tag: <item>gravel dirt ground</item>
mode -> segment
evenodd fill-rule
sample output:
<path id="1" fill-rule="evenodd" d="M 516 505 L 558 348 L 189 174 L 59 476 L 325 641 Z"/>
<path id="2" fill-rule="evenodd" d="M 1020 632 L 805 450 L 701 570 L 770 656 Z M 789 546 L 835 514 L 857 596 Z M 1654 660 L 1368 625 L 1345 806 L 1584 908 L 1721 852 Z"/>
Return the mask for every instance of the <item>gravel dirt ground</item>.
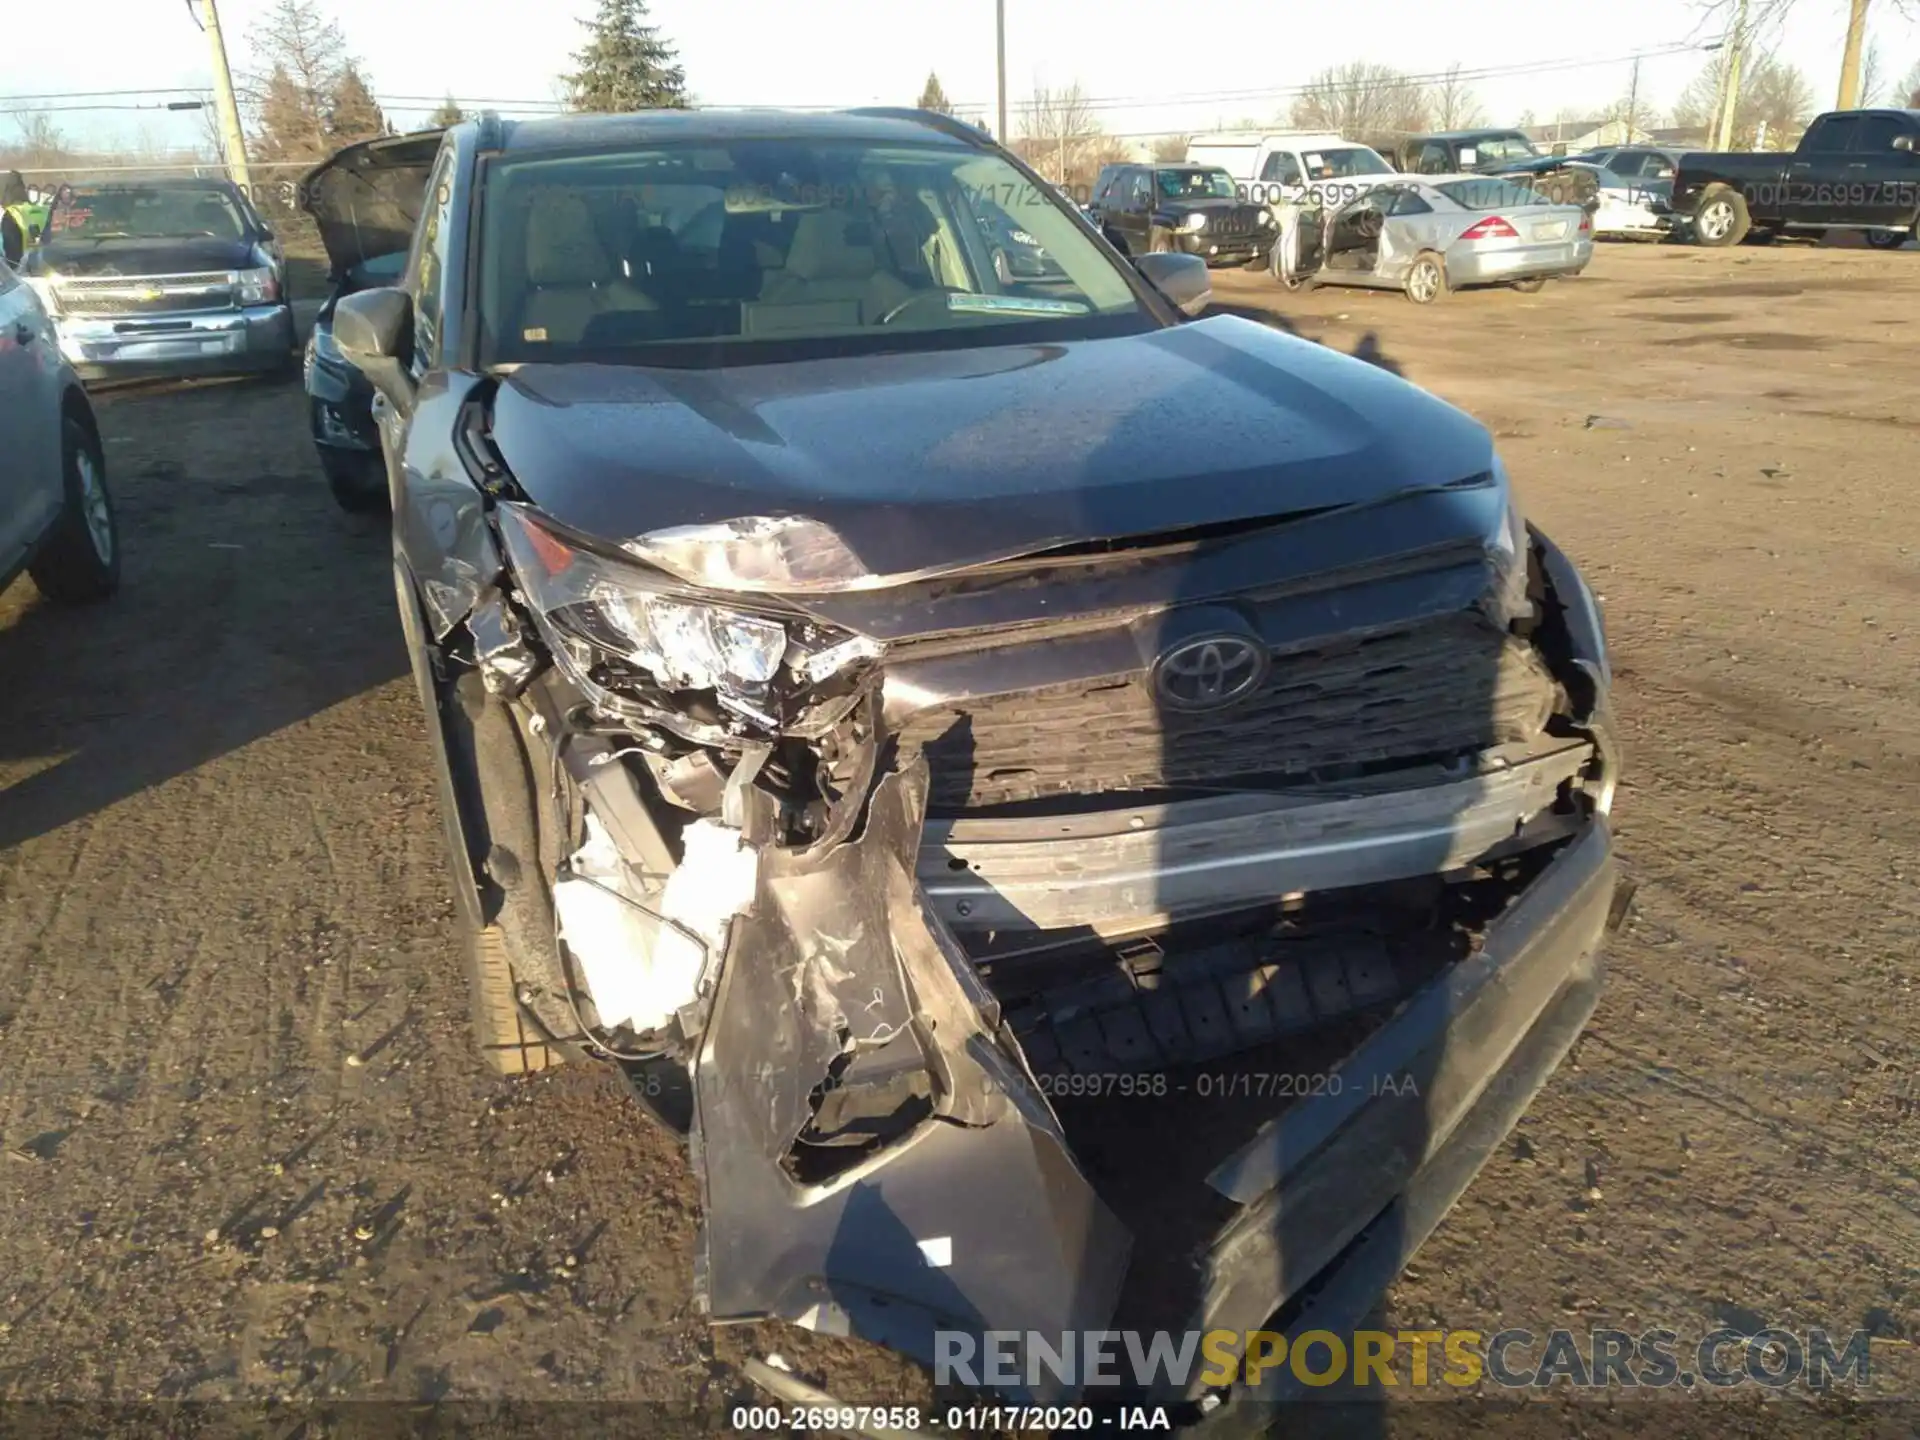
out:
<path id="1" fill-rule="evenodd" d="M 723 1428 L 745 1356 L 777 1348 L 848 1401 L 925 1400 L 922 1373 L 879 1352 L 768 1326 L 709 1331 L 690 1303 L 697 1193 L 679 1147 L 606 1075 L 576 1066 L 523 1085 L 487 1078 L 473 1054 L 421 727 L 394 620 L 384 527 L 333 510 L 309 447 L 297 385 L 242 383 L 160 387 L 98 398 L 126 550 L 124 593 L 104 609 L 56 612 L 23 579 L 0 600 L 0 1039 L 0 1398 L 646 1400 L 644 1433 Z M 1623 856 L 1642 882 L 1598 1015 L 1575 1054 L 1385 1303 L 1398 1328 L 1668 1327 L 1688 1338 L 1723 1325 L 1872 1331 L 1873 1394 L 1920 1396 L 1920 846 L 1920 410 L 1920 253 L 1782 245 L 1765 248 L 1604 247 L 1586 277 L 1539 293 L 1467 292 L 1422 310 L 1393 295 L 1331 289 L 1288 297 L 1257 273 L 1217 276 L 1218 304 L 1390 366 L 1492 426 L 1531 515 L 1582 563 L 1608 609 L 1629 770 L 1617 809 Z M 1551 1415 L 1555 1424 L 1692 1435 L 1712 1423 L 1698 1392 Z M 1790 1435 L 1845 1406 L 1795 1400 L 1738 1411 L 1750 1433 Z M 1373 1418 L 1380 1434 L 1436 1434 L 1459 1407 L 1396 1403 Z M 1914 1413 L 1853 1409 L 1852 1421 L 1909 1432 Z"/>

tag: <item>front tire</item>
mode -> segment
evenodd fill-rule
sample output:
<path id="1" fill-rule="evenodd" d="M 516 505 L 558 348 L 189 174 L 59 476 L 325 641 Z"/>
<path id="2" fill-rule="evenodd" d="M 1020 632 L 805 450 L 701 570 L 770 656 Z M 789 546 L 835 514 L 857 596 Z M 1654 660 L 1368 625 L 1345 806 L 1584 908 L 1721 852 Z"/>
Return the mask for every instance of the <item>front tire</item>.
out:
<path id="1" fill-rule="evenodd" d="M 1724 247 L 1740 243 L 1752 227 L 1749 212 L 1744 198 L 1731 188 L 1723 185 L 1716 185 L 1708 188 L 1694 217 L 1693 228 L 1695 243 L 1709 247 Z"/>
<path id="2" fill-rule="evenodd" d="M 1865 240 L 1869 246 L 1877 249 L 1892 250 L 1900 248 L 1912 237 L 1913 231 L 1867 230 L 1865 234 Z"/>
<path id="3" fill-rule="evenodd" d="M 1422 305 L 1432 304 L 1444 298 L 1449 292 L 1444 264 L 1439 255 L 1431 251 L 1422 251 L 1413 259 L 1403 283 L 1405 294 L 1411 302 Z"/>
<path id="4" fill-rule="evenodd" d="M 1537 294 L 1543 290 L 1547 282 L 1546 277 L 1530 277 L 1511 282 L 1511 289 L 1523 294 Z"/>
<path id="5" fill-rule="evenodd" d="M 62 424 L 62 463 L 65 507 L 28 569 L 41 594 L 60 603 L 77 604 L 105 599 L 119 588 L 120 560 L 117 523 L 106 479 L 104 457 L 96 434 L 78 419 L 69 417 Z"/>
<path id="6" fill-rule="evenodd" d="M 390 501 L 384 464 L 380 454 L 323 447 L 320 451 L 321 464 L 326 474 L 330 491 L 339 508 L 350 514 L 377 514 L 387 510 Z"/>

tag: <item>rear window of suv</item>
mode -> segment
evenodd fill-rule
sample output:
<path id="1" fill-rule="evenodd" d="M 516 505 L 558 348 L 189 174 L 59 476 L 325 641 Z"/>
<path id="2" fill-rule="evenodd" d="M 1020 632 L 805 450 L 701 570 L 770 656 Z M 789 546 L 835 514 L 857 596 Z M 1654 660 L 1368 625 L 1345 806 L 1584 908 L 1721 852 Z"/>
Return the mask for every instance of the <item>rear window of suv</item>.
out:
<path id="1" fill-rule="evenodd" d="M 865 143 L 834 138 L 688 142 L 623 152 L 510 154 L 488 161 L 480 180 L 481 238 L 475 296 L 483 366 L 590 359 L 602 363 L 721 365 L 829 354 L 1085 337 L 1157 327 L 1127 276 L 1064 205 L 998 155 L 959 145 Z M 1046 254 L 1047 264 L 1014 264 L 995 254 L 996 238 L 1016 233 Z"/>

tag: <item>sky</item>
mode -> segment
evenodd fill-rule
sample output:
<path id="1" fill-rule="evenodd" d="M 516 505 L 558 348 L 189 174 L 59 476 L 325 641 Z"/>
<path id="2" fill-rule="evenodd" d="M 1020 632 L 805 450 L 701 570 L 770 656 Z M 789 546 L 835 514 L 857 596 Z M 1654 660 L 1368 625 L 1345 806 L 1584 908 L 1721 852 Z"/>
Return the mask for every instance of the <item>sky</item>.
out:
<path id="1" fill-rule="evenodd" d="M 1327 66 L 1362 59 L 1429 74 L 1457 63 L 1470 70 L 1508 70 L 1471 81 L 1489 122 L 1513 124 L 1528 110 L 1542 123 L 1566 110 L 1592 112 L 1628 91 L 1632 55 L 1711 38 L 1725 25 L 1690 0 L 1616 0 L 1602 9 L 1582 0 L 1350 0 L 1337 4 L 1257 4 L 1198 10 L 1151 0 L 1007 0 L 1007 90 L 1012 113 L 1036 85 L 1082 84 L 1109 132 L 1134 135 L 1195 131 L 1283 114 L 1292 88 Z M 653 23 L 678 49 L 692 90 L 701 103 L 815 106 L 913 103 L 929 71 L 937 72 L 950 99 L 992 123 L 995 91 L 994 0 L 651 0 Z M 553 102 L 592 0 L 324 0 L 400 128 L 421 124 L 437 96 L 450 93 L 464 102 Z M 17 96 L 210 84 L 208 46 L 187 0 L 85 0 L 85 45 L 12 43 L 35 32 L 17 29 L 0 52 L 0 144 L 15 138 L 15 110 L 45 107 L 68 140 L 90 147 L 145 140 L 153 149 L 200 144 L 206 128 L 201 116 L 150 110 L 70 110 L 83 104 L 152 105 L 166 95 L 32 101 Z M 1772 43 L 1808 75 L 1820 106 L 1834 102 L 1844 30 L 1844 0 L 1798 0 Z M 1920 1 L 1874 0 L 1872 28 L 1891 82 L 1920 60 Z M 1703 50 L 1643 59 L 1639 92 L 1663 111 L 1710 58 Z M 248 31 L 270 0 L 218 0 L 235 72 L 247 69 Z"/>

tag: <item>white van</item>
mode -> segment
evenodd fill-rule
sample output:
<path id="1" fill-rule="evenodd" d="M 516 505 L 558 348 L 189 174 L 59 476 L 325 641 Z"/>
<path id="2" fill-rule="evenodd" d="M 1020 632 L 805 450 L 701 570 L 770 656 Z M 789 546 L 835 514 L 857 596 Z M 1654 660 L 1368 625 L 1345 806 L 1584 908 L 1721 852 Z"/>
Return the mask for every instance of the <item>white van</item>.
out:
<path id="1" fill-rule="evenodd" d="M 1311 191 L 1323 204 L 1337 207 L 1396 174 L 1392 165 L 1372 148 L 1323 132 L 1301 131 L 1258 132 L 1243 131 L 1194 136 L 1188 144 L 1185 163 L 1220 166 L 1243 188 L 1247 200 L 1266 205 L 1298 201 Z"/>

